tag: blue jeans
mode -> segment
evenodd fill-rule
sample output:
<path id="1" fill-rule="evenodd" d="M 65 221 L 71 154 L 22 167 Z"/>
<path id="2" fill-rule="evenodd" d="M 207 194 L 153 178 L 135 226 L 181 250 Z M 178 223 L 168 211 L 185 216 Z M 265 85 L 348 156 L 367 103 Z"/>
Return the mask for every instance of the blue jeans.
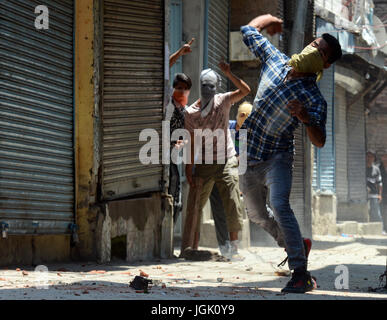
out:
<path id="1" fill-rule="evenodd" d="M 288 263 L 291 270 L 306 267 L 306 262 L 305 251 L 303 241 L 298 223 L 289 203 L 292 181 L 293 155 L 289 153 L 276 153 L 271 159 L 248 166 L 246 173 L 240 177 L 240 187 L 244 198 L 247 214 L 250 220 L 260 226 L 272 236 L 277 242 L 280 247 L 285 247 L 288 255 Z M 269 210 L 266 205 L 267 195 L 269 195 L 269 204 L 273 211 Z"/>

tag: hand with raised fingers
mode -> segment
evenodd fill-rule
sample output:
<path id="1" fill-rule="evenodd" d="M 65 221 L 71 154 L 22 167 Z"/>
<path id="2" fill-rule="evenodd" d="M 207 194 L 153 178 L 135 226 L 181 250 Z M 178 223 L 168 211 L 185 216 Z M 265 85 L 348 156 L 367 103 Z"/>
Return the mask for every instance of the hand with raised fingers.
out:
<path id="1" fill-rule="evenodd" d="M 224 61 L 224 58 L 222 58 L 218 65 L 221 70 L 225 75 L 229 75 L 231 72 L 231 68 L 229 64 Z"/>
<path id="2" fill-rule="evenodd" d="M 185 55 L 192 52 L 191 44 L 192 46 L 192 44 L 195 40 L 195 38 L 193 38 L 180 49 L 181 55 Z"/>

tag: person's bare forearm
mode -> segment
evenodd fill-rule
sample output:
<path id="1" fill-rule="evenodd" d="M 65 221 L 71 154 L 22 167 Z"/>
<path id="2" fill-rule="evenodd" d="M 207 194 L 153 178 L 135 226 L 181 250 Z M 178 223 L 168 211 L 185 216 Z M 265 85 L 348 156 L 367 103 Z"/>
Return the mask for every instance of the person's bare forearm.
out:
<path id="1" fill-rule="evenodd" d="M 175 64 L 182 54 L 181 53 L 181 49 L 179 49 L 179 50 L 170 56 L 169 61 L 169 66 L 171 67 Z"/>
<path id="2" fill-rule="evenodd" d="M 229 79 L 243 94 L 248 95 L 250 92 L 250 88 L 244 81 L 237 77 L 231 72 L 230 72 L 227 74 L 226 75 Z"/>

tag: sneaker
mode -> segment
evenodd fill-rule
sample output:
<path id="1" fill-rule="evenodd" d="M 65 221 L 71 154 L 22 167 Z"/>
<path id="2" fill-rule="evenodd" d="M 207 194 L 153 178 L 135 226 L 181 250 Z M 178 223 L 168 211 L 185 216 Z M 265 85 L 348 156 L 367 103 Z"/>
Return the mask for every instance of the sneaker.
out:
<path id="1" fill-rule="evenodd" d="M 230 242 L 230 255 L 229 259 L 232 261 L 243 261 L 244 259 L 245 258 L 238 253 L 238 248 L 239 240 L 235 240 Z"/>
<path id="2" fill-rule="evenodd" d="M 228 259 L 230 257 L 230 253 L 231 247 L 230 242 L 228 239 L 225 243 L 225 245 L 221 245 L 219 246 L 219 250 L 222 256 Z"/>
<path id="3" fill-rule="evenodd" d="M 304 248 L 305 249 L 306 263 L 307 264 L 308 257 L 311 250 L 312 244 L 312 243 L 311 239 L 307 238 L 303 238 Z M 285 265 L 288 260 L 288 257 L 287 257 L 276 267 L 281 267 Z M 286 249 L 285 250 L 286 252 Z"/>
<path id="4" fill-rule="evenodd" d="M 300 272 L 294 271 L 291 279 L 287 284 L 281 291 L 281 292 L 286 293 L 305 293 L 309 291 L 311 291 L 317 288 L 317 284 L 315 278 L 311 276 L 309 272 L 307 271 Z"/>

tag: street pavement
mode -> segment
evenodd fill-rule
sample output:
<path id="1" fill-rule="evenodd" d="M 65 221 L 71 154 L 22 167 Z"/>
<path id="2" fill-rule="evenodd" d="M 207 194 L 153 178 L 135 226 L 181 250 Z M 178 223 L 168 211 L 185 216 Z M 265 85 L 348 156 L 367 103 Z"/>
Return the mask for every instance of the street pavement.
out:
<path id="1" fill-rule="evenodd" d="M 36 266 L 11 266 L 0 268 L 0 300 L 191 300 L 330 300 L 387 299 L 387 291 L 380 288 L 386 284 L 386 278 L 381 282 L 380 276 L 386 272 L 387 254 L 387 236 L 315 236 L 309 259 L 309 270 L 317 279 L 318 288 L 306 294 L 282 294 L 281 290 L 290 279 L 287 265 L 283 268 L 276 267 L 287 255 L 281 247 L 254 246 L 239 251 L 245 259 L 241 261 L 187 261 L 183 259 L 164 259 L 147 262 L 128 263 L 119 259 L 106 264 L 98 264 L 94 262 L 51 264 Z M 128 287 L 135 276 L 141 275 L 153 281 L 146 292 Z M 176 247 L 175 256 L 179 256 L 179 251 Z"/>

